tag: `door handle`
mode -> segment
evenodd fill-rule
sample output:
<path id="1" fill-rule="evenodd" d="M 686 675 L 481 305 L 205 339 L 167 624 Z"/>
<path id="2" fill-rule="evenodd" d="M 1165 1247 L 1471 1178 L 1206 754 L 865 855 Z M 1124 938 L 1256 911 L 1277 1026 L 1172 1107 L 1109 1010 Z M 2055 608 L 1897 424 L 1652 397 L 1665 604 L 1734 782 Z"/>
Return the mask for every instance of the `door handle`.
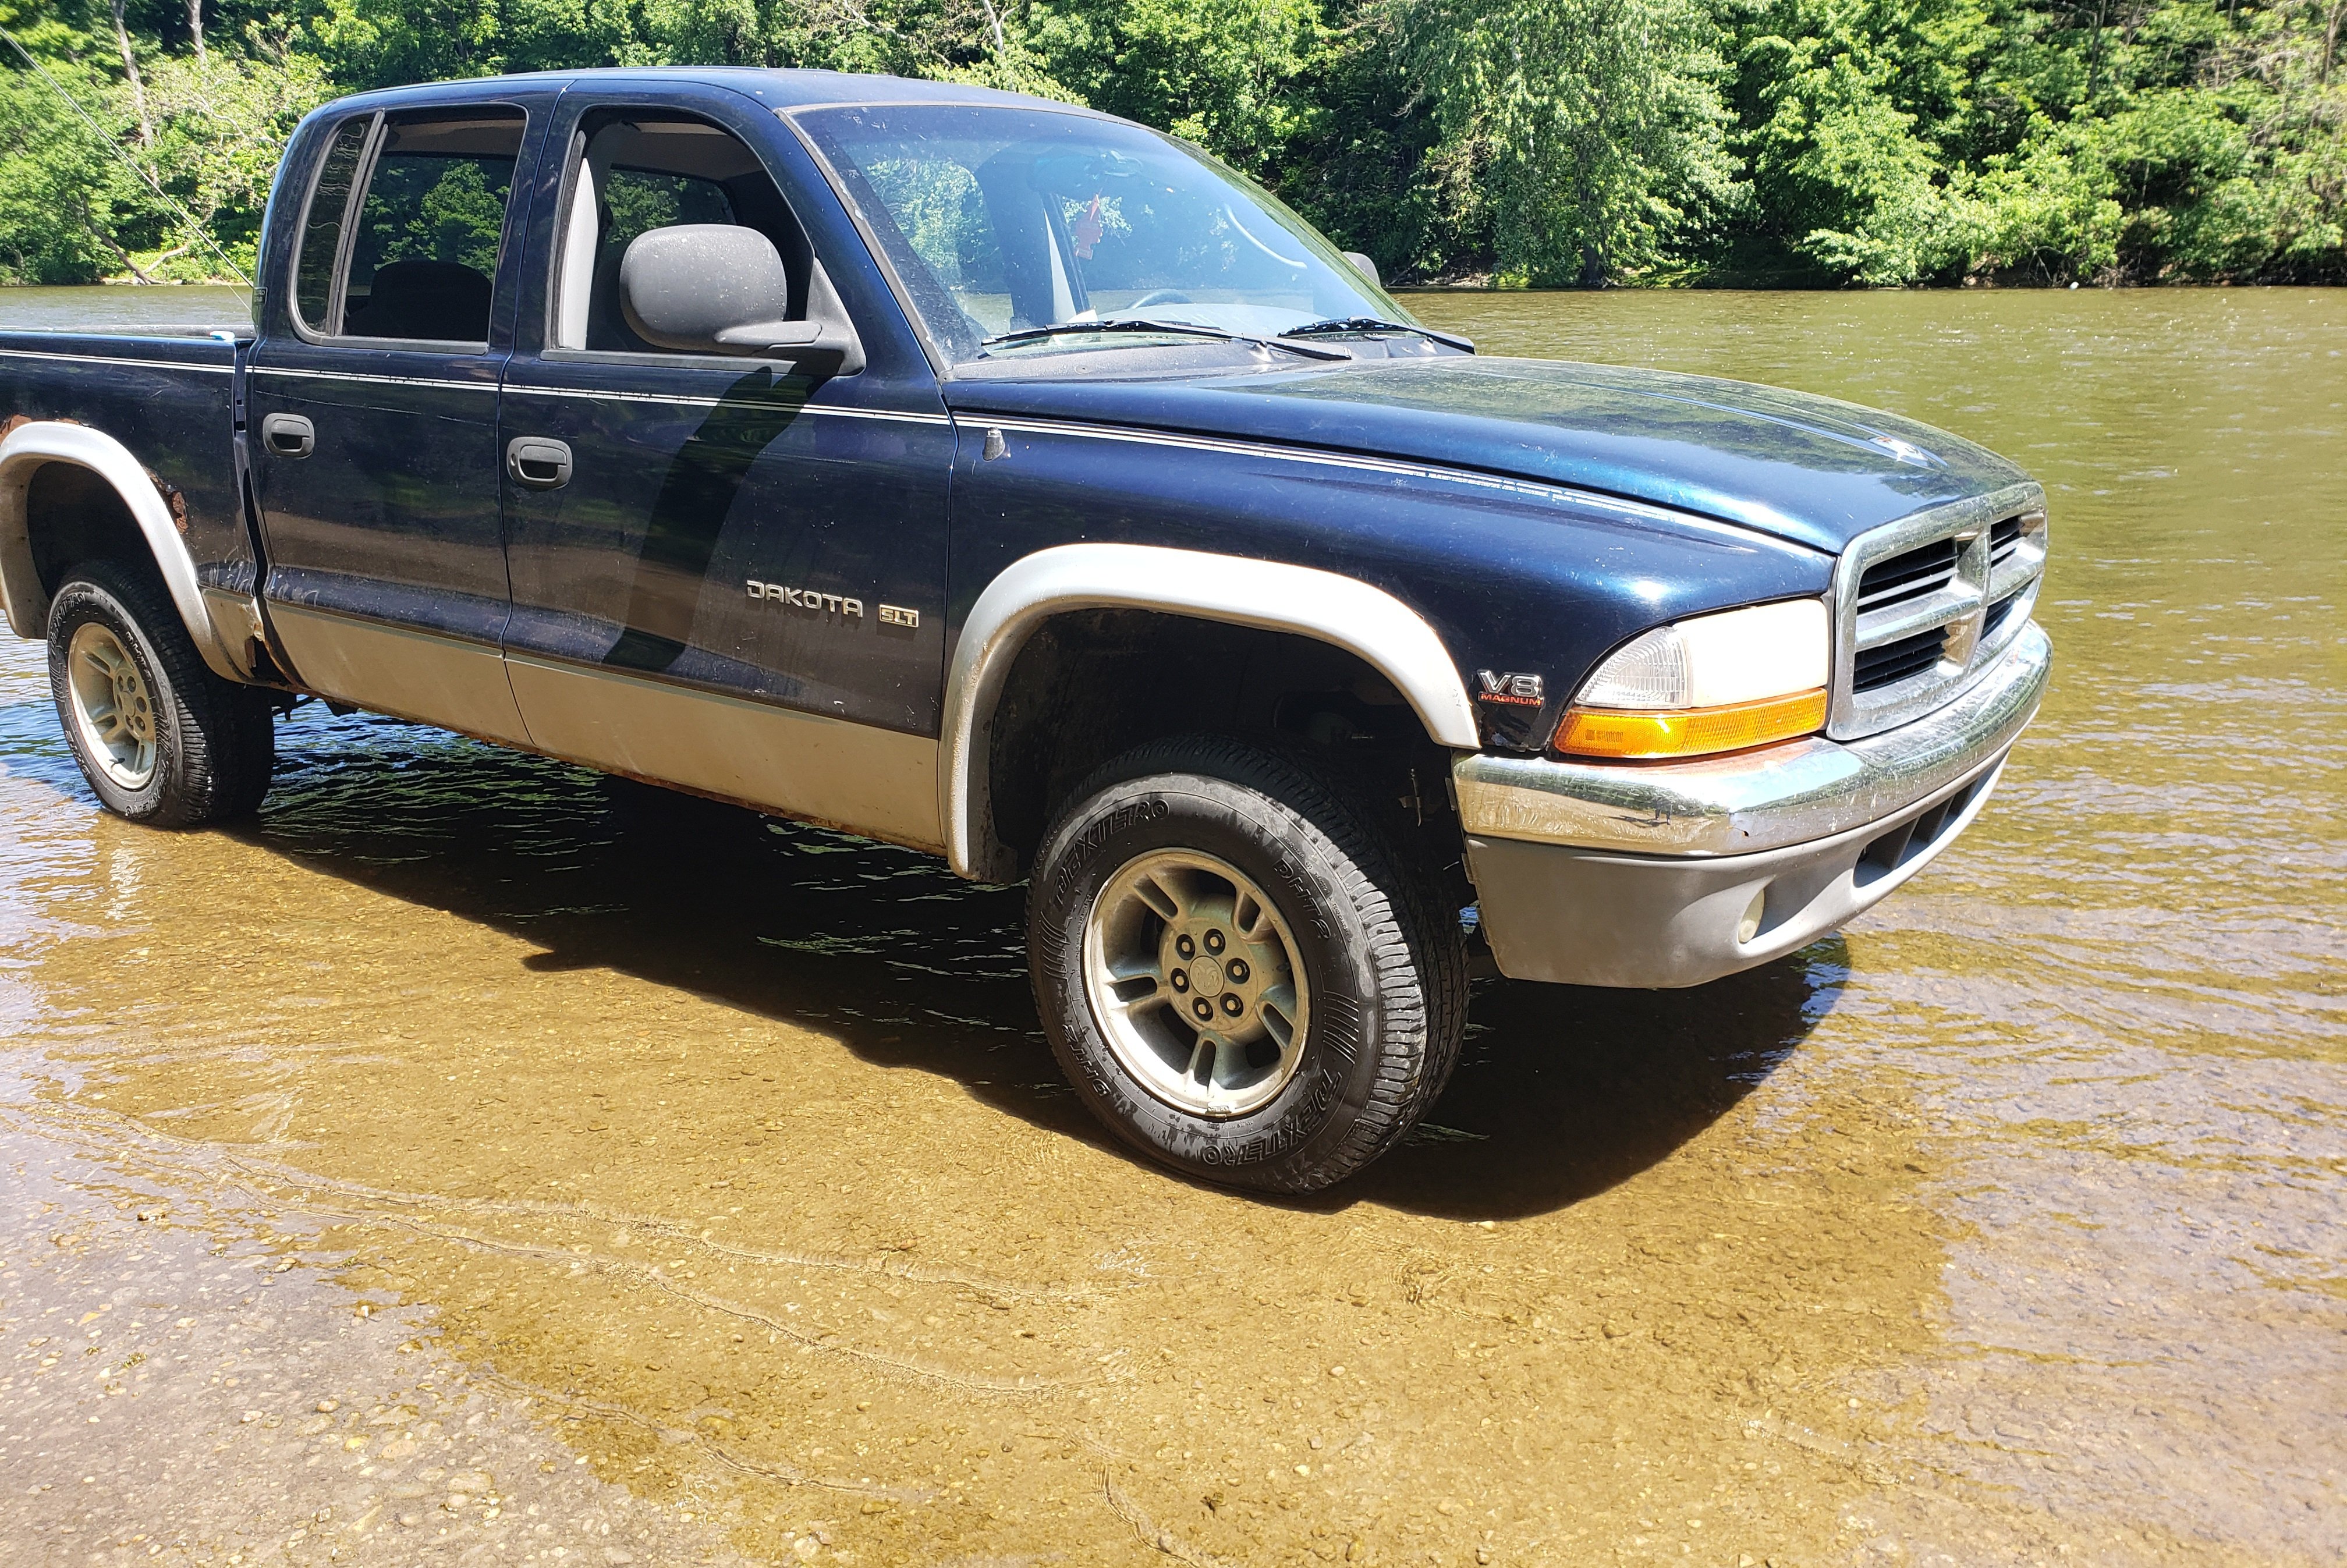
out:
<path id="1" fill-rule="evenodd" d="M 516 482 L 531 488 L 552 489 L 565 486 L 572 476 L 572 452 L 565 442 L 550 438 L 524 436 L 512 439 L 507 449 L 507 466 Z"/>
<path id="2" fill-rule="evenodd" d="M 274 413 L 265 415 L 261 423 L 261 432 L 264 447 L 272 455 L 292 458 L 304 458 L 313 454 L 315 445 L 315 428 L 308 418 L 292 414 Z"/>

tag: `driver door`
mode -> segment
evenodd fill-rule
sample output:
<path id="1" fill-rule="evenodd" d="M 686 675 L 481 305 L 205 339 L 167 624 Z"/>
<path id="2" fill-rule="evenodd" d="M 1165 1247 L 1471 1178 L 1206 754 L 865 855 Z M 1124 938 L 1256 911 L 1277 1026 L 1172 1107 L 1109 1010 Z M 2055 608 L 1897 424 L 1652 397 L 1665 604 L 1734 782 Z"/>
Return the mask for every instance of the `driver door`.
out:
<path id="1" fill-rule="evenodd" d="M 771 115 L 738 119 L 728 94 L 696 101 L 671 81 L 654 89 L 568 96 L 545 161 L 539 301 L 526 301 L 503 402 L 504 518 L 514 607 L 504 641 L 513 688 L 536 747 L 600 767 L 925 847 L 939 843 L 934 775 L 942 682 L 946 504 L 954 436 L 935 380 L 858 248 L 844 254 L 835 225 L 801 221 L 811 197 L 837 209 Z M 752 226 L 770 238 L 792 274 L 792 311 L 803 317 L 809 291 L 835 288 L 866 345 L 866 364 L 852 374 L 812 374 L 787 359 L 671 353 L 637 335 L 620 294 L 620 265 L 631 241 L 652 230 L 693 222 Z"/>

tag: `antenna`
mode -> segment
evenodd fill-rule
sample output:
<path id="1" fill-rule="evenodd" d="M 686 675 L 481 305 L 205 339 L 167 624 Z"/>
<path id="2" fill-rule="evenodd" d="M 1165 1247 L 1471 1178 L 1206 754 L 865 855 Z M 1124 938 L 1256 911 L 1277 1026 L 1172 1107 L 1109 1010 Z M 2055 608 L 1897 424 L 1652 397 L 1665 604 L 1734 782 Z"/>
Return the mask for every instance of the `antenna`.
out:
<path id="1" fill-rule="evenodd" d="M 0 26 L 0 34 L 32 69 L 59 95 L 90 129 L 101 144 L 129 168 L 249 289 L 256 286 L 252 280 L 174 198 L 166 193 L 149 171 L 137 162 L 42 65 L 5 26 Z"/>

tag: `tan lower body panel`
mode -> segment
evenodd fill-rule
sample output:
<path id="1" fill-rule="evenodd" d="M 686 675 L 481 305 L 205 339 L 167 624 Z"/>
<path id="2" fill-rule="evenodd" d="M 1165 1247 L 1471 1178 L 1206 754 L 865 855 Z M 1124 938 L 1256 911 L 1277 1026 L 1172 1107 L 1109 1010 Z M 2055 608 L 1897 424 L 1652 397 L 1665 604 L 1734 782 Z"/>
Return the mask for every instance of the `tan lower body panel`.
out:
<path id="1" fill-rule="evenodd" d="M 758 808 L 931 851 L 943 848 L 937 797 L 938 741 L 850 722 L 626 675 L 516 657 L 506 661 L 513 691 L 528 721 L 531 749 L 610 771 L 740 802 Z"/>
<path id="2" fill-rule="evenodd" d="M 507 675 L 506 662 L 497 649 L 282 603 L 272 603 L 270 615 L 297 681 L 307 690 L 361 707 L 526 748 L 532 745 Z"/>
<path id="3" fill-rule="evenodd" d="M 208 585 L 202 589 L 202 597 L 219 641 L 240 676 L 250 678 L 254 674 L 252 645 L 265 641 L 255 600 L 249 595 Z"/>

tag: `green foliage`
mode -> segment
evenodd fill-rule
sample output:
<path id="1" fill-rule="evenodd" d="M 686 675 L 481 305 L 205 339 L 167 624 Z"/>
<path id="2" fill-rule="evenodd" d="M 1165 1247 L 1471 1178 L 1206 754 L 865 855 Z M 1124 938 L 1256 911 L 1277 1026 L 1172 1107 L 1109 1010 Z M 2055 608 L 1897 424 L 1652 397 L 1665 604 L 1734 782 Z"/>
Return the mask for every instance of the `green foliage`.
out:
<path id="1" fill-rule="evenodd" d="M 1512 282 L 1593 285 L 1666 264 L 1677 241 L 1698 233 L 1705 220 L 1732 210 L 1742 194 L 1726 145 L 1727 115 L 1717 86 L 1725 72 L 1710 18 L 1687 0 L 1406 0 L 1395 14 L 1402 58 L 1432 94 L 1446 137 L 1433 156 L 1460 169 L 1463 183 L 1491 205 L 1498 268 Z"/>
<path id="2" fill-rule="evenodd" d="M 125 0 L 119 33 L 111 0 L 0 0 L 0 19 L 97 123 L 94 133 L 14 54 L 0 57 L 0 282 L 218 276 L 249 262 L 278 149 L 301 113 L 337 93 L 402 81 L 575 66 L 703 63 L 882 71 L 970 80 L 1085 103 L 1188 137 L 1254 176 L 1396 281 L 1464 275 L 1528 284 L 1702 282 L 1895 286 L 1933 282 L 2347 282 L 2347 0 L 205 0 L 200 52 L 183 0 Z M 421 194 L 397 244 L 468 261 L 480 248 L 492 195 L 478 169 Z M 679 193 L 643 192 L 647 214 Z"/>
<path id="3" fill-rule="evenodd" d="M 1032 7 L 1024 36 L 1039 69 L 1068 95 L 1103 110 L 1158 127 L 1214 150 L 1225 160 L 1251 173 L 1261 173 L 1287 142 L 1305 130 L 1316 109 L 1308 77 L 1326 54 L 1322 13 L 1317 0 L 1066 0 Z"/>

